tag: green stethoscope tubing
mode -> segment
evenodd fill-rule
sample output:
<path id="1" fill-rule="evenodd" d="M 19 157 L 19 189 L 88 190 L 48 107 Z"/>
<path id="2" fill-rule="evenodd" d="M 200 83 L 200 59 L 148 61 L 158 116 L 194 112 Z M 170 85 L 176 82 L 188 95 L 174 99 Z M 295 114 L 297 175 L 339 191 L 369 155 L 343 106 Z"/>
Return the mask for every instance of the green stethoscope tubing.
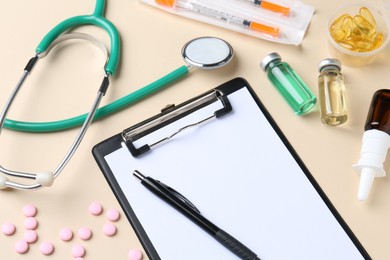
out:
<path id="1" fill-rule="evenodd" d="M 140 89 L 125 96 L 109 104 L 97 109 L 94 119 L 95 120 L 105 117 L 114 113 L 123 108 L 132 104 L 157 91 L 188 74 L 189 70 L 187 66 L 183 65 L 165 76 Z M 81 125 L 85 120 L 87 113 L 75 117 L 57 121 L 47 122 L 30 122 L 16 121 L 7 118 L 3 126 L 9 129 L 18 131 L 40 133 L 61 131 Z"/>
<path id="2" fill-rule="evenodd" d="M 45 36 L 36 49 L 37 54 L 45 51 L 55 39 L 67 30 L 73 27 L 77 26 L 90 24 L 98 26 L 104 29 L 109 34 L 111 47 L 110 56 L 106 64 L 105 69 L 106 73 L 110 75 L 114 74 L 118 66 L 120 55 L 120 37 L 118 31 L 112 23 L 103 17 L 105 5 L 105 0 L 96 0 L 96 4 L 95 9 L 92 15 L 83 15 L 70 18 L 62 22 L 55 27 Z M 165 76 L 147 85 L 142 88 L 119 99 L 107 105 L 97 109 L 96 113 L 93 120 L 96 120 L 108 116 L 129 105 L 140 100 L 145 97 L 163 88 L 186 75 L 189 71 L 188 67 L 184 65 Z M 63 120 L 47 122 L 29 122 L 6 119 L 4 123 L 4 127 L 11 130 L 26 132 L 41 133 L 62 131 L 82 125 L 87 117 L 87 113 L 81 115 Z"/>

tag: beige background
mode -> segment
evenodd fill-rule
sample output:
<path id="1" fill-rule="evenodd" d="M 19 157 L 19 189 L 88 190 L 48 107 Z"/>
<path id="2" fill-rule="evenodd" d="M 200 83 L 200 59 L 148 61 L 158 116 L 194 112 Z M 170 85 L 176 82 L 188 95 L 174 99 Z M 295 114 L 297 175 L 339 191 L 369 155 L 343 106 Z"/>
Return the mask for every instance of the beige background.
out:
<path id="1" fill-rule="evenodd" d="M 100 230 L 106 221 L 105 216 L 93 217 L 87 211 L 88 204 L 94 200 L 101 202 L 106 209 L 119 206 L 91 154 L 91 150 L 94 145 L 127 127 L 157 113 L 168 103 L 179 103 L 235 77 L 243 77 L 247 79 L 334 205 L 372 257 L 377 260 L 390 260 L 390 182 L 388 177 L 376 179 L 369 199 L 364 203 L 357 201 L 356 196 L 359 178 L 350 166 L 358 161 L 364 124 L 372 94 L 378 89 L 389 87 L 390 49 L 386 49 L 375 63 L 363 68 L 343 68 L 347 85 L 349 120 L 345 125 L 331 128 L 321 124 L 318 111 L 304 117 L 296 117 L 268 81 L 258 65 L 263 56 L 276 50 L 302 77 L 317 95 L 317 66 L 319 61 L 330 56 L 325 33 L 327 17 L 340 4 L 350 2 L 345 0 L 335 1 L 305 0 L 317 8 L 302 45 L 298 47 L 277 44 L 243 35 L 223 29 L 171 15 L 142 4 L 135 0 L 107 1 L 106 17 L 116 25 L 122 36 L 122 58 L 118 73 L 112 78 L 110 88 L 102 104 L 111 102 L 151 82 L 183 64 L 180 54 L 181 46 L 192 38 L 209 35 L 220 37 L 230 42 L 235 51 L 234 61 L 227 67 L 214 71 L 192 71 L 188 77 L 160 92 L 110 117 L 93 124 L 74 157 L 52 187 L 33 192 L 8 190 L 0 192 L 0 224 L 11 220 L 18 228 L 17 233 L 10 238 L 0 234 L 0 259 L 70 259 L 70 247 L 76 243 L 81 243 L 87 250 L 86 259 L 126 259 L 130 248 L 142 248 L 124 216 L 118 224 L 118 234 L 112 238 L 106 238 Z M 42 121 L 61 119 L 87 112 L 102 79 L 104 57 L 99 50 L 86 43 L 75 43 L 56 49 L 39 63 L 14 105 L 9 118 L 21 120 Z M 27 1 L 15 0 L 3 4 L 0 19 L 0 28 L 2 32 L 0 70 L 0 101 L 1 107 L 19 78 L 26 63 L 45 34 L 60 21 L 72 16 L 92 13 L 95 1 L 61 0 L 54 1 L 44 0 Z M 44 171 L 54 169 L 67 150 L 78 130 L 73 130 L 49 134 L 31 134 L 4 130 L 1 137 L 0 154 L 0 163 L 7 168 L 28 171 Z M 24 234 L 22 207 L 28 203 L 38 206 L 39 240 L 26 255 L 19 255 L 14 252 L 13 245 Z M 82 226 L 88 226 L 95 232 L 92 240 L 83 243 L 76 237 L 70 244 L 58 240 L 58 232 L 64 225 L 76 230 Z M 45 240 L 52 241 L 57 249 L 51 257 L 43 256 L 39 251 L 39 244 Z M 102 30 L 87 26 L 76 30 L 90 33 L 108 43 L 108 38 Z M 390 164 L 388 159 L 384 168 L 390 171 Z"/>

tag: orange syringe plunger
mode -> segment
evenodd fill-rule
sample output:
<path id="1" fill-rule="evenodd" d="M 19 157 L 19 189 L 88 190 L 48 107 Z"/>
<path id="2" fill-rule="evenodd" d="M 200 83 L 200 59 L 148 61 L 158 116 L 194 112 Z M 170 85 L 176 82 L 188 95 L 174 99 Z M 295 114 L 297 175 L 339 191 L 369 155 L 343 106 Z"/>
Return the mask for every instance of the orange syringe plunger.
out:
<path id="1" fill-rule="evenodd" d="M 269 35 L 273 37 L 279 37 L 280 35 L 280 29 L 278 28 L 266 25 L 254 22 L 250 22 L 249 27 L 249 28 L 263 33 Z"/>
<path id="2" fill-rule="evenodd" d="M 266 9 L 273 12 L 280 13 L 286 16 L 288 16 L 290 13 L 290 8 L 288 7 L 282 6 L 271 2 L 259 0 L 254 0 L 254 4 L 258 5 L 259 6 L 264 9 Z"/>
<path id="3" fill-rule="evenodd" d="M 175 0 L 155 0 L 156 3 L 162 5 L 168 6 L 169 7 L 173 7 L 173 6 L 175 2 Z"/>

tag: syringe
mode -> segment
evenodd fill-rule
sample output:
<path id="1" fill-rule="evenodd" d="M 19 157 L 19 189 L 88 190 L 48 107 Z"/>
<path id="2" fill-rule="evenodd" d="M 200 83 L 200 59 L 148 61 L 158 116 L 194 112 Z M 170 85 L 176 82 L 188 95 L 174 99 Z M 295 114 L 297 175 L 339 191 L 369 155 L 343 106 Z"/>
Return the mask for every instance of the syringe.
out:
<path id="1" fill-rule="evenodd" d="M 214 18 L 224 21 L 228 23 L 235 24 L 241 26 L 264 33 L 273 37 L 280 37 L 280 32 L 279 28 L 255 22 L 225 13 L 196 3 L 191 1 L 181 0 L 154 0 L 159 4 L 167 6 L 181 10 L 185 10 L 190 11 Z"/>

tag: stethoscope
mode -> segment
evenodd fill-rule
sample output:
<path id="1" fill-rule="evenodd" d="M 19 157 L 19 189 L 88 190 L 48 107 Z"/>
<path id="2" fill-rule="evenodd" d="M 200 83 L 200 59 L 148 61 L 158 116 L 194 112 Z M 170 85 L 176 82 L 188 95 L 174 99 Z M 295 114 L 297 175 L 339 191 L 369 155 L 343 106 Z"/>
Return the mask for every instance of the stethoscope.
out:
<path id="1" fill-rule="evenodd" d="M 3 127 L 13 130 L 27 132 L 54 132 L 72 128 L 82 125 L 67 153 L 54 171 L 33 173 L 10 170 L 0 166 L 0 172 L 8 176 L 34 180 L 34 183 L 26 184 L 9 180 L 6 176 L 0 174 L 0 189 L 8 188 L 31 190 L 51 186 L 75 153 L 92 121 L 105 117 L 167 86 L 188 74 L 192 68 L 208 69 L 219 68 L 230 62 L 233 57 L 233 50 L 230 44 L 221 39 L 213 37 L 202 37 L 194 39 L 184 45 L 182 49 L 182 55 L 186 64 L 178 68 L 159 79 L 144 87 L 105 106 L 98 108 L 102 98 L 105 94 L 109 85 L 109 77 L 115 73 L 118 65 L 120 54 L 120 39 L 118 31 L 112 23 L 103 17 L 105 6 L 105 0 L 96 0 L 96 5 L 93 14 L 73 17 L 62 22 L 55 27 L 45 36 L 36 49 L 36 54 L 27 64 L 21 77 L 6 103 L 0 117 L 0 134 Z M 107 52 L 105 46 L 93 37 L 85 34 L 75 33 L 64 33 L 71 28 L 81 25 L 94 25 L 102 28 L 109 34 L 111 50 L 106 61 L 103 80 L 89 112 L 78 116 L 58 121 L 46 122 L 25 122 L 6 119 L 7 114 L 17 94 L 39 59 L 45 57 L 56 44 L 71 39 L 79 39 L 88 40 Z"/>

